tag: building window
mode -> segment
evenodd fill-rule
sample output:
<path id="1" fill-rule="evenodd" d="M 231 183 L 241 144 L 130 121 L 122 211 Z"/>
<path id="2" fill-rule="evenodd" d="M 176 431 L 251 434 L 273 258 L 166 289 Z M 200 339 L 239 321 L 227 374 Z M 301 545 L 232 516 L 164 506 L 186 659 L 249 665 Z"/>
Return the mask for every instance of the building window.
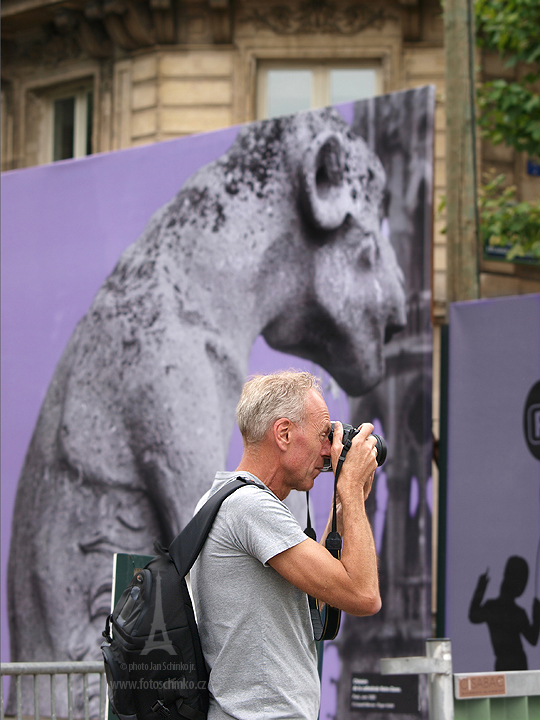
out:
<path id="1" fill-rule="evenodd" d="M 381 66 L 356 63 L 339 64 L 335 63 L 318 64 L 312 63 L 290 63 L 266 62 L 262 61 L 258 68 L 257 103 L 256 114 L 258 119 L 262 119 L 284 115 L 308 109 L 372 97 L 382 92 Z"/>
<path id="2" fill-rule="evenodd" d="M 93 91 L 86 89 L 82 89 L 71 93 L 51 98 L 52 124 L 52 161 L 83 157 L 92 153 L 93 105 Z"/>

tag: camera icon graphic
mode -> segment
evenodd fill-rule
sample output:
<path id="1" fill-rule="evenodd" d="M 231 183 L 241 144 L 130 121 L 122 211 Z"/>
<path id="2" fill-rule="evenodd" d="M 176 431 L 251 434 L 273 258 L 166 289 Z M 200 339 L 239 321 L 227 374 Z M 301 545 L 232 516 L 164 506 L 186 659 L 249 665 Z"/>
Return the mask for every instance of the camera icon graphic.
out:
<path id="1" fill-rule="evenodd" d="M 537 381 L 531 388 L 526 399 L 523 412 L 523 429 L 526 443 L 531 454 L 538 460 L 540 460 L 540 381 Z"/>
<path id="2" fill-rule="evenodd" d="M 528 407 L 526 417 L 526 429 L 528 442 L 533 445 L 540 445 L 540 403 L 537 403 Z"/>

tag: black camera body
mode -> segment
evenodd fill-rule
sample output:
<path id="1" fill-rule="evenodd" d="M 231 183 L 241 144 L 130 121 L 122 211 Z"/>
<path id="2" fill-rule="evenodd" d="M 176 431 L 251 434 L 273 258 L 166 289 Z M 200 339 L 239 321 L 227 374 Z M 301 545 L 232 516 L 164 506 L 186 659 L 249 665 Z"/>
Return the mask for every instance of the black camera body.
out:
<path id="1" fill-rule="evenodd" d="M 387 446 L 385 440 L 380 436 L 372 432 L 372 437 L 376 438 L 377 461 L 379 468 L 385 462 L 387 455 Z M 359 433 L 360 430 L 346 423 L 342 423 L 343 427 L 343 444 L 352 439 Z M 325 471 L 332 471 L 330 459 L 328 458 L 323 469 Z M 331 421 L 331 430 L 329 434 L 329 439 L 332 443 L 335 423 Z"/>

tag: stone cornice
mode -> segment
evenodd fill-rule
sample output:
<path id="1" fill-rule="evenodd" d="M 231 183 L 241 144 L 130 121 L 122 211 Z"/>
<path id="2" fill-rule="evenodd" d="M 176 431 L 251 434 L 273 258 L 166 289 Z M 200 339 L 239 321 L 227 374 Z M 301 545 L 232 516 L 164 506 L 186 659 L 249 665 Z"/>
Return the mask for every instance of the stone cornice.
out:
<path id="1" fill-rule="evenodd" d="M 341 36 L 353 36 L 367 29 L 380 30 L 389 21 L 399 20 L 402 13 L 413 11 L 419 0 L 389 0 L 375 5 L 367 0 L 222 0 L 3 0 L 1 8 L 4 63 L 41 63 L 53 65 L 75 57 L 86 57 L 100 60 L 121 58 L 134 52 L 156 47 L 200 44 L 227 45 L 233 43 L 233 27 L 249 26 L 255 31 L 267 31 L 278 36 L 325 34 Z"/>
<path id="2" fill-rule="evenodd" d="M 325 33 L 347 35 L 356 34 L 369 27 L 382 27 L 386 21 L 392 17 L 387 4 L 374 5 L 370 2 L 335 2 L 331 0 L 298 0 L 286 3 L 282 1 L 261 3 L 253 0 L 247 0 L 237 18 L 241 22 L 250 22 L 261 28 L 269 29 L 279 35 L 287 35 Z"/>
<path id="3" fill-rule="evenodd" d="M 22 0 L 9 2 L 5 0 L 2 4 L 2 38 L 7 59 L 35 62 L 42 54 L 45 64 L 66 58 L 65 53 L 69 49 L 68 55 L 72 57 L 75 47 L 79 54 L 98 59 L 121 56 L 134 51 L 159 45 L 174 45 L 188 43 L 228 44 L 232 40 L 232 9 L 229 0 L 201 0 L 189 3 L 178 0 Z"/>

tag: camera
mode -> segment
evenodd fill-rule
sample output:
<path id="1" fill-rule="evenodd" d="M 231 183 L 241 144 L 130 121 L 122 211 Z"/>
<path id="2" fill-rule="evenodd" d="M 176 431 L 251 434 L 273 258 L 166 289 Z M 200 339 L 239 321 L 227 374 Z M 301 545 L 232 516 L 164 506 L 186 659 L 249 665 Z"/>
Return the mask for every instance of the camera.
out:
<path id="1" fill-rule="evenodd" d="M 385 462 L 387 455 L 387 446 L 385 440 L 380 436 L 372 432 L 372 437 L 376 438 L 377 461 L 379 468 Z M 342 423 L 343 427 L 343 444 L 352 439 L 358 434 L 359 430 L 346 423 Z M 323 470 L 325 472 L 332 471 L 331 461 L 330 458 L 326 458 Z M 332 443 L 335 423 L 331 421 L 331 430 L 329 434 L 329 439 Z"/>

